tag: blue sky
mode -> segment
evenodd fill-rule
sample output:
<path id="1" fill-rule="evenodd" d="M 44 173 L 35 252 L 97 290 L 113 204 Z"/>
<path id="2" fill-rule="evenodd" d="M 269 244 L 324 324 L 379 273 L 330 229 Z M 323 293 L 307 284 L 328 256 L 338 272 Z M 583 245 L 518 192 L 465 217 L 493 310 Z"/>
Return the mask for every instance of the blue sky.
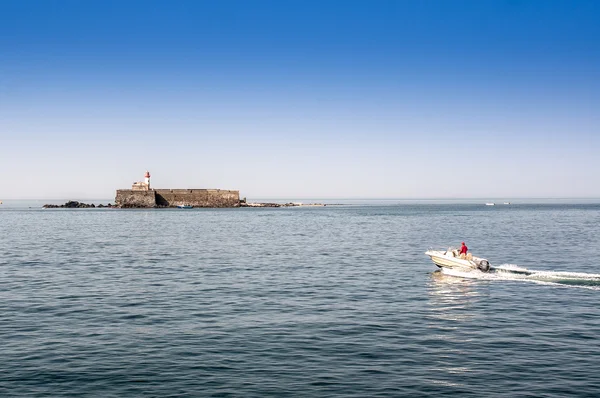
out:
<path id="1" fill-rule="evenodd" d="M 600 197 L 600 111 L 600 1 L 51 1 L 0 1 L 0 6 L 0 198 L 109 198 L 150 169 L 155 187 L 240 189 L 242 197 L 427 198 Z"/>

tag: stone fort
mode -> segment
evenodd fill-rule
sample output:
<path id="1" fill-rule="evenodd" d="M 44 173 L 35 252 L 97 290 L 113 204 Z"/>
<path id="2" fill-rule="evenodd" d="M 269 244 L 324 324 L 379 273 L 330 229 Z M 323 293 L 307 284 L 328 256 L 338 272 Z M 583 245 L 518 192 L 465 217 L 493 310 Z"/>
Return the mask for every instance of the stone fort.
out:
<path id="1" fill-rule="evenodd" d="M 215 189 L 155 189 L 150 186 L 150 174 L 147 170 L 144 181 L 133 183 L 131 189 L 116 190 L 115 204 L 119 207 L 126 208 L 144 208 L 185 206 L 223 208 L 230 207 L 240 207 L 239 191 Z"/>

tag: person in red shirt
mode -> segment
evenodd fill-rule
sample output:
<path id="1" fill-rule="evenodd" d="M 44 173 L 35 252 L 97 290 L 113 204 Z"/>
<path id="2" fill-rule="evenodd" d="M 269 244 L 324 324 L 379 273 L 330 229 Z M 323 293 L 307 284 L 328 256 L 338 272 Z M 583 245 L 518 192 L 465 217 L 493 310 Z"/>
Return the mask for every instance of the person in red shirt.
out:
<path id="1" fill-rule="evenodd" d="M 462 242 L 461 245 L 460 253 L 459 254 L 461 258 L 463 258 L 467 256 L 468 248 L 465 244 L 465 242 Z"/>

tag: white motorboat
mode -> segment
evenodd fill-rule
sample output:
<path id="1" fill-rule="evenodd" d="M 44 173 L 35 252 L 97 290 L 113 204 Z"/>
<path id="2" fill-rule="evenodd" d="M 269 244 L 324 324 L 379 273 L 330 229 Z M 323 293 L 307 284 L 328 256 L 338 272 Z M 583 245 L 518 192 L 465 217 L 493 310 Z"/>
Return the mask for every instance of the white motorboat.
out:
<path id="1" fill-rule="evenodd" d="M 487 206 L 493 206 L 496 204 L 492 202 L 488 202 L 484 204 Z"/>
<path id="2" fill-rule="evenodd" d="M 458 249 L 449 248 L 448 250 L 437 250 L 429 249 L 426 253 L 437 266 L 441 268 L 446 268 L 464 270 L 479 270 L 487 273 L 490 269 L 490 265 L 487 259 L 472 256 L 470 253 L 465 256 L 460 256 Z"/>

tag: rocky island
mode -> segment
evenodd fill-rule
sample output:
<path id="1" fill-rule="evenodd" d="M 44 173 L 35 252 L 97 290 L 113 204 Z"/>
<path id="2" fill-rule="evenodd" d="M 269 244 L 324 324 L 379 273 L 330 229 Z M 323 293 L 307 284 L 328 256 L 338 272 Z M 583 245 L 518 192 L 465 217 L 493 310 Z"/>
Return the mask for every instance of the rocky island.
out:
<path id="1" fill-rule="evenodd" d="M 300 203 L 296 202 L 278 203 L 271 202 L 255 203 L 247 203 L 246 198 L 240 199 L 238 190 L 204 189 L 156 189 L 150 187 L 150 174 L 147 170 L 142 181 L 133 183 L 131 189 L 121 189 L 116 191 L 115 204 L 100 205 L 89 204 L 71 200 L 62 205 L 46 204 L 42 208 L 171 208 L 223 208 L 250 207 L 254 208 L 307 207 L 327 206 L 327 204 L 319 203 Z"/>

